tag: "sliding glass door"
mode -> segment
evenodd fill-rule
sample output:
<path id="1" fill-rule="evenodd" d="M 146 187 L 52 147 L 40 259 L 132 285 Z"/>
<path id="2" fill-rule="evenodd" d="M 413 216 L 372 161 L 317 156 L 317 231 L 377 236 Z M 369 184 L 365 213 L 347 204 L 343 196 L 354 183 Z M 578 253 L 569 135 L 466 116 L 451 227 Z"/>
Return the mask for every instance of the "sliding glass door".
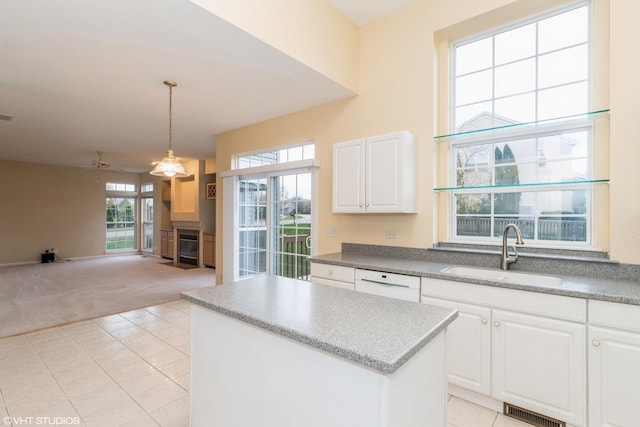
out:
<path id="1" fill-rule="evenodd" d="M 267 231 L 267 179 L 258 177 L 254 178 L 241 178 L 238 183 L 238 249 L 239 257 L 238 274 L 240 278 L 244 278 L 264 274 L 266 271 L 267 241 L 266 235 Z"/>
<path id="2" fill-rule="evenodd" d="M 295 171 L 239 177 L 237 188 L 238 214 L 237 222 L 238 226 L 237 244 L 238 252 L 238 278 L 244 278 L 264 274 L 269 274 L 308 280 L 310 273 L 308 257 L 311 253 L 312 195 L 312 172 L 304 171 Z"/>
<path id="3" fill-rule="evenodd" d="M 311 172 L 270 177 L 270 205 L 268 226 L 270 274 L 308 280 L 310 275 L 310 264 L 308 260 L 311 248 Z"/>

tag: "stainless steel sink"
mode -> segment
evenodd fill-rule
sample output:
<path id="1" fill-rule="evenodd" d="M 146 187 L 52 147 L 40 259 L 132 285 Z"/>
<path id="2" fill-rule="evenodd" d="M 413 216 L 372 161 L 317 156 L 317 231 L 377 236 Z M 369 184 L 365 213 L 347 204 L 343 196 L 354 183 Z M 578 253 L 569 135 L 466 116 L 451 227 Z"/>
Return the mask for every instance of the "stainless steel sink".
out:
<path id="1" fill-rule="evenodd" d="M 466 267 L 456 266 L 445 268 L 442 272 L 453 276 L 457 276 L 508 283 L 519 284 L 544 286 L 555 287 L 562 285 L 562 279 L 558 277 L 526 273 L 519 273 L 510 271 L 486 269 L 471 267 Z"/>

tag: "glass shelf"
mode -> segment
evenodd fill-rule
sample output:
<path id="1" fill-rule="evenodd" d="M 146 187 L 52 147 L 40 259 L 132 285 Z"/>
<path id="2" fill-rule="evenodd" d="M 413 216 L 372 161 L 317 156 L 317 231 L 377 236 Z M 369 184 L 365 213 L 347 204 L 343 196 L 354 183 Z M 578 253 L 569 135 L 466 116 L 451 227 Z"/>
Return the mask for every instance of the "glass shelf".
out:
<path id="1" fill-rule="evenodd" d="M 552 186 L 583 185 L 608 184 L 610 180 L 608 179 L 599 179 L 595 180 L 566 181 L 558 182 L 538 183 L 518 184 L 496 185 L 470 186 L 468 187 L 444 187 L 434 188 L 433 190 L 438 192 L 447 191 L 475 191 L 480 189 L 484 189 L 517 188 L 531 188 L 545 186 Z"/>
<path id="2" fill-rule="evenodd" d="M 604 109 L 585 113 L 537 121 L 508 124 L 490 128 L 472 130 L 456 133 L 434 136 L 434 141 L 438 143 L 444 143 L 459 139 L 486 138 L 494 135 L 498 136 L 502 136 L 506 134 L 510 131 L 517 132 L 522 132 L 523 129 L 529 128 L 533 131 L 539 131 L 556 126 L 565 126 L 575 122 L 583 122 L 588 120 L 603 119 L 608 119 L 610 110 Z"/>

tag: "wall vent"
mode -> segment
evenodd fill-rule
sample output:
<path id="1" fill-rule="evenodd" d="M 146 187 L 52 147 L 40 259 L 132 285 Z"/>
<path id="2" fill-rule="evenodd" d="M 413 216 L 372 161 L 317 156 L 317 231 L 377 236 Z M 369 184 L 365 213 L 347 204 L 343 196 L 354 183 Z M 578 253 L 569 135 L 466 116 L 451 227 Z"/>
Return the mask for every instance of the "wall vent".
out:
<path id="1" fill-rule="evenodd" d="M 505 402 L 503 408 L 504 415 L 508 416 L 535 426 L 544 427 L 566 427 L 566 423 L 549 417 Z"/>

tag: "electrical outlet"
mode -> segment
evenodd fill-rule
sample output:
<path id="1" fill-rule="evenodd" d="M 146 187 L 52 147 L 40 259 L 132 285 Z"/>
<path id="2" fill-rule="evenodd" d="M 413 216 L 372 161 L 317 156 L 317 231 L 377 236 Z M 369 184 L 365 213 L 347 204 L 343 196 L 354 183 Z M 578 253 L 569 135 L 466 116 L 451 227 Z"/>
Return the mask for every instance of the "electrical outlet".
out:
<path id="1" fill-rule="evenodd" d="M 330 226 L 326 228 L 326 236 L 329 237 L 335 237 L 337 236 L 337 232 L 335 227 L 331 226 Z"/>
<path id="2" fill-rule="evenodd" d="M 386 231 L 386 238 L 389 239 L 397 239 L 397 232 L 395 231 Z"/>

